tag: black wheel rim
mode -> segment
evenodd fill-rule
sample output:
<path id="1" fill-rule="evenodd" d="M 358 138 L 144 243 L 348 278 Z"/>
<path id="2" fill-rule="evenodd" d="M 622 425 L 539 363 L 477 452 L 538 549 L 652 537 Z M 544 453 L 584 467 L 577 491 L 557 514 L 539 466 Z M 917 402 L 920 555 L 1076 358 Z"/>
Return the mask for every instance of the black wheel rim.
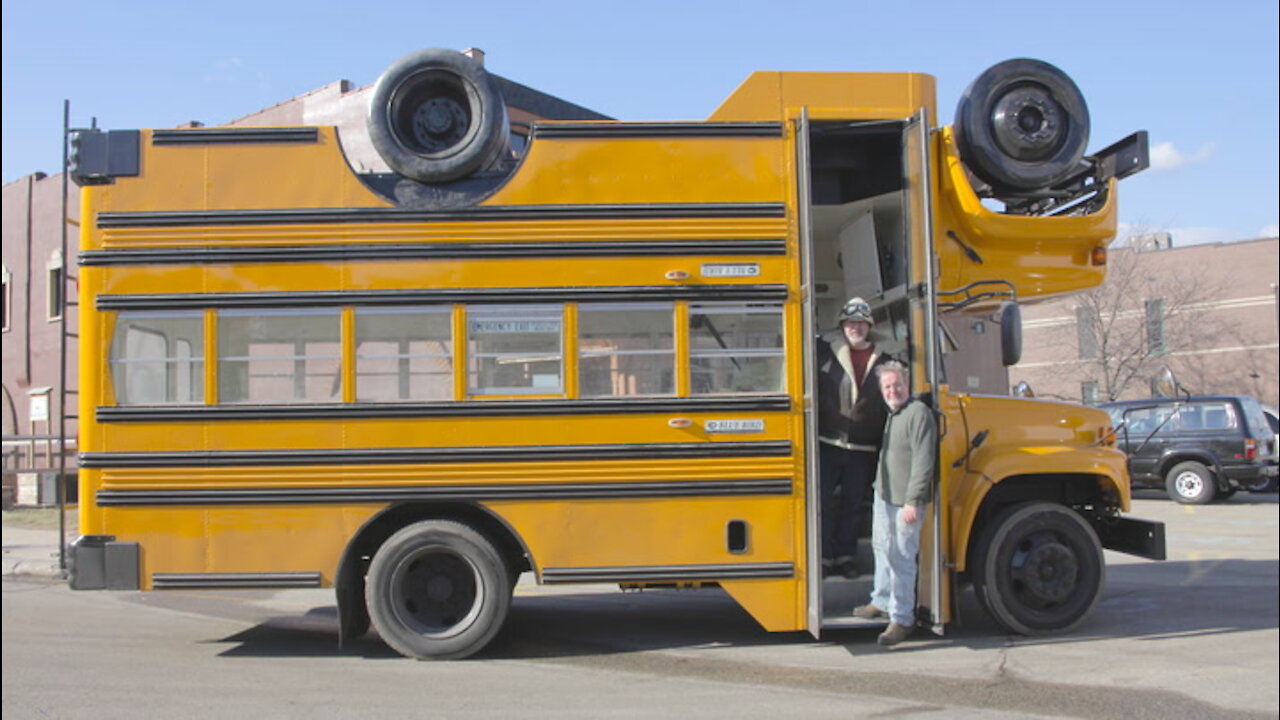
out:
<path id="1" fill-rule="evenodd" d="M 993 109 L 992 116 L 993 134 L 998 144 L 1010 157 L 1027 162 L 1041 160 L 1050 156 L 1058 150 L 1066 134 L 1066 117 L 1061 107 L 1048 91 L 1042 87 L 1034 85 L 1017 87 L 1002 96 Z"/>
<path id="2" fill-rule="evenodd" d="M 1027 608 L 1039 611 L 1050 611 L 1061 607 L 1075 597 L 1080 569 L 1079 559 L 1069 539 L 1056 532 L 1044 530 L 1028 534 L 1016 545 L 1009 559 L 1007 570 L 1007 577 L 1010 589 L 1021 605 Z"/>
<path id="3" fill-rule="evenodd" d="M 437 639 L 450 637 L 461 633 L 471 625 L 479 614 L 484 598 L 484 585 L 477 567 L 466 557 L 444 546 L 431 546 L 418 549 L 404 557 L 397 565 L 391 579 L 391 594 L 392 608 L 401 623 L 422 636 Z"/>
<path id="4" fill-rule="evenodd" d="M 476 114 L 478 106 L 477 93 L 463 78 L 442 71 L 426 71 L 405 80 L 395 89 L 388 107 L 390 124 L 395 139 L 409 151 L 425 157 L 437 157 L 457 152 L 468 144 L 477 132 Z"/>

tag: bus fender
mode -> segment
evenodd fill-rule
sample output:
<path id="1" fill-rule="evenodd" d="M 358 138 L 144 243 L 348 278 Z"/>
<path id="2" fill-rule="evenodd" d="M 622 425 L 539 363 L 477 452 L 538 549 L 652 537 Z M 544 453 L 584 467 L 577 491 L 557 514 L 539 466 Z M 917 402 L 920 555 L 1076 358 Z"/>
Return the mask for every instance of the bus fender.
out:
<path id="1" fill-rule="evenodd" d="M 955 513 L 952 524 L 953 557 L 958 571 L 966 570 L 968 553 L 979 523 L 999 506 L 1016 501 L 1038 499 L 1061 502 L 1065 486 L 1080 487 L 1085 484 L 1095 497 L 1114 498 L 1117 510 L 1128 510 L 1129 494 L 1123 468 L 1115 466 L 1113 454 L 1095 449 L 1076 448 L 1069 452 L 1041 454 L 1029 452 L 1026 447 L 992 452 L 980 452 L 971 465 L 973 470 L 964 497 L 955 498 L 951 503 Z"/>

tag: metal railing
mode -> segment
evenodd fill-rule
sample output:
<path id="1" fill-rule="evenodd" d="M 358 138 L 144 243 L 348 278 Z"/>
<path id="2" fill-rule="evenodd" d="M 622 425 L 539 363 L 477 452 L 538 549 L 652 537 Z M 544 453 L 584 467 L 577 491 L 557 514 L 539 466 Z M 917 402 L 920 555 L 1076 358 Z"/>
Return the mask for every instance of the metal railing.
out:
<path id="1" fill-rule="evenodd" d="M 2 439 L 2 468 L 4 472 L 45 472 L 62 470 L 64 460 L 69 460 L 73 466 L 76 458 L 76 440 L 73 436 L 66 439 L 65 456 L 63 450 L 63 442 L 58 434 L 34 434 L 30 435 L 5 435 Z"/>

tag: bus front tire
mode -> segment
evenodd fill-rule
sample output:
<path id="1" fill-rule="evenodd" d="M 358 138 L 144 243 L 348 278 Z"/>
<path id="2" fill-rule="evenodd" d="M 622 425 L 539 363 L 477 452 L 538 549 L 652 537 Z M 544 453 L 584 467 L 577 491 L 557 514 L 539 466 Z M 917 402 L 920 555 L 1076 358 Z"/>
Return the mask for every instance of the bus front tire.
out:
<path id="1" fill-rule="evenodd" d="M 1068 178 L 1078 170 L 1088 142 L 1090 120 L 1084 96 L 1069 76 L 1055 66 L 1039 60 L 1020 58 L 998 63 L 982 73 L 967 87 L 958 104 L 954 124 L 956 145 L 963 163 L 973 174 L 1000 191 L 1024 192 L 1046 189 Z"/>
<path id="2" fill-rule="evenodd" d="M 488 644 L 501 628 L 510 607 L 512 591 L 508 567 L 491 541 L 468 525 L 448 520 L 426 520 L 409 525 L 392 535 L 375 554 L 370 565 L 366 585 L 366 601 L 373 626 L 388 645 L 405 656 L 421 659 L 455 659 L 470 656 Z"/>
<path id="3" fill-rule="evenodd" d="M 374 147 L 391 168 L 403 176 L 425 183 L 443 183 L 463 178 L 494 165 L 509 152 L 507 110 L 498 87 L 480 64 L 468 56 L 450 50 L 428 49 L 407 55 L 390 66 L 377 80 L 370 101 L 367 123 L 370 138 Z"/>
<path id="4" fill-rule="evenodd" d="M 1014 506 L 998 514 L 982 533 L 975 558 L 974 584 L 979 598 L 997 622 L 1013 632 L 1025 635 L 1038 635 L 1072 630 L 1085 619 L 1101 595 L 1105 571 L 1101 544 L 1093 528 L 1077 513 L 1065 506 L 1046 502 L 1031 502 Z"/>
<path id="5" fill-rule="evenodd" d="M 1207 504 L 1213 501 L 1218 493 L 1216 482 L 1210 470 L 1203 464 L 1192 460 L 1174 465 L 1166 476 L 1166 488 L 1170 497 L 1179 503 L 1198 505 Z"/>

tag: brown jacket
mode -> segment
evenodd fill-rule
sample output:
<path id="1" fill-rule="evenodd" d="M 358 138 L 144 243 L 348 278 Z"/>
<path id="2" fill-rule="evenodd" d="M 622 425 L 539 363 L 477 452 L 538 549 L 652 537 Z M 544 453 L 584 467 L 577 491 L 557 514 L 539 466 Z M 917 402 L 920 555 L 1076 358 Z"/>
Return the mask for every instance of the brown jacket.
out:
<path id="1" fill-rule="evenodd" d="M 817 342 L 817 390 L 819 439 L 823 442 L 850 450 L 874 451 L 880 447 L 887 409 L 881 394 L 875 368 L 892 358 L 876 349 L 868 360 L 865 376 L 860 386 L 855 385 L 848 344 L 842 332 L 838 329 L 821 336 Z"/>

